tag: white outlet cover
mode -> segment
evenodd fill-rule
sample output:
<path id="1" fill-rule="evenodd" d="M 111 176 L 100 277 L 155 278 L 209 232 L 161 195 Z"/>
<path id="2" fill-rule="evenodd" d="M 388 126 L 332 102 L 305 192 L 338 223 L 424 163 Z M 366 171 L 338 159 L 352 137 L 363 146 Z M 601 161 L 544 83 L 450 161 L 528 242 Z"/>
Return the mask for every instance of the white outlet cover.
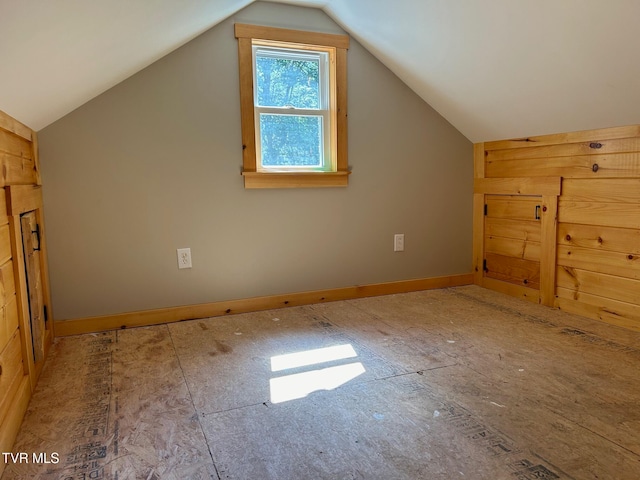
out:
<path id="1" fill-rule="evenodd" d="M 177 251 L 178 268 L 181 269 L 192 268 L 191 252 L 190 248 L 178 248 Z"/>
<path id="2" fill-rule="evenodd" d="M 394 237 L 394 252 L 400 252 L 404 251 L 404 234 L 395 234 Z"/>

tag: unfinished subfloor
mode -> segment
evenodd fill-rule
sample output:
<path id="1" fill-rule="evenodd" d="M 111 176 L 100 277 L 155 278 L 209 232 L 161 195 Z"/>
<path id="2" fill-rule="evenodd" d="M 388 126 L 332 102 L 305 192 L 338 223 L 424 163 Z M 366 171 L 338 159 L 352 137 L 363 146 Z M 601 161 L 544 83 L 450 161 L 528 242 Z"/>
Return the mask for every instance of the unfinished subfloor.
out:
<path id="1" fill-rule="evenodd" d="M 281 479 L 639 479 L 640 471 L 640 334 L 539 306 L 473 286 L 306 306 L 59 339 L 53 347 L 13 451 L 59 456 L 58 464 L 9 463 L 2 480 L 25 479 Z"/>

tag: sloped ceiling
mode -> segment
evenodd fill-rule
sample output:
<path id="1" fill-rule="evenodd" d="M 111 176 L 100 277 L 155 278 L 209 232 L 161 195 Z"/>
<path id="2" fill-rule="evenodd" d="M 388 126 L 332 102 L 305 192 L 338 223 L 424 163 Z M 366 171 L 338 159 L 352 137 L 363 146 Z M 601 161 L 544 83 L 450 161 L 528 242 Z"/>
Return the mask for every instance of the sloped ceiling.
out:
<path id="1" fill-rule="evenodd" d="M 322 9 L 473 142 L 640 123 L 640 27 L 640 2 L 636 0 L 457 0 L 287 0 L 282 2 Z M 0 108 L 33 128 L 39 130 L 188 41 L 254 0 L 0 0 Z"/>

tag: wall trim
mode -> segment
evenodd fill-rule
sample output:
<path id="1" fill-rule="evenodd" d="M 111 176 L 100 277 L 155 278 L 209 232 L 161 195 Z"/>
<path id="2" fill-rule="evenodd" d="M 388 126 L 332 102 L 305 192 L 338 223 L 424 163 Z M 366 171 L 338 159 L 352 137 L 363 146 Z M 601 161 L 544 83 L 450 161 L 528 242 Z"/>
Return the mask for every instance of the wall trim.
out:
<path id="1" fill-rule="evenodd" d="M 133 312 L 68 320 L 55 320 L 55 336 L 66 336 L 112 330 L 161 324 L 242 313 L 352 299 L 458 286 L 473 284 L 473 274 L 456 275 L 417 279 L 313 291 L 241 299 Z"/>

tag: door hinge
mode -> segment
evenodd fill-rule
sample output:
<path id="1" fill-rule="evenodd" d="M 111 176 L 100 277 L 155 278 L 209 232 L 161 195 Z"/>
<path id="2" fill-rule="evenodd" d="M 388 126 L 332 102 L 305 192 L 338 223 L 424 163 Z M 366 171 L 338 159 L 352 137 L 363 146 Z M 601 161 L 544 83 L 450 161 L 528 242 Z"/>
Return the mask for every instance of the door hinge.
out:
<path id="1" fill-rule="evenodd" d="M 488 209 L 488 205 L 486 203 L 484 206 L 484 215 L 487 216 Z"/>
<path id="2" fill-rule="evenodd" d="M 483 261 L 483 271 L 488 271 L 487 266 L 487 261 L 485 258 Z"/>
<path id="3" fill-rule="evenodd" d="M 43 307 L 44 318 L 45 324 L 48 320 L 48 316 L 47 307 L 45 304 Z"/>

